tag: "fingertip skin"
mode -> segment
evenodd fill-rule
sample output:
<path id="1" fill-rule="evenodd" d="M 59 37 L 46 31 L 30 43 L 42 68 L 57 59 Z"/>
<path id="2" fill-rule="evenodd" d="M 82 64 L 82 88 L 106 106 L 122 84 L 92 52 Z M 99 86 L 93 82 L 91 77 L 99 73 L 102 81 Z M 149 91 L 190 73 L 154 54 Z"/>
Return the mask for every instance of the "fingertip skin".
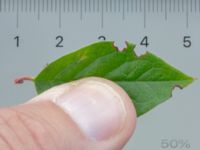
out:
<path id="1" fill-rule="evenodd" d="M 16 149 L 22 150 L 26 149 L 35 150 L 39 149 L 50 150 L 67 150 L 65 149 L 74 150 L 78 149 L 89 150 L 115 150 L 122 149 L 132 135 L 136 125 L 136 112 L 133 104 L 130 98 L 124 90 L 119 86 L 111 81 L 104 79 L 95 77 L 91 77 L 75 81 L 55 87 L 28 101 L 30 102 L 9 108 L 1 109 L 0 112 L 0 146 L 4 147 L 4 149 Z M 80 122 L 76 120 L 75 113 L 79 117 L 85 118 L 85 125 L 90 126 L 89 134 L 87 134 L 88 130 L 83 130 L 83 126 L 79 126 Z M 72 103 L 74 98 L 76 100 L 76 104 L 80 106 L 79 109 L 86 111 L 84 107 L 92 110 L 88 111 L 95 114 L 81 114 L 77 108 Z M 95 109 L 94 110 L 88 98 L 93 98 L 92 102 L 94 102 Z M 105 124 L 104 117 L 108 119 L 109 125 Z M 98 117 L 102 117 L 104 122 L 99 122 Z M 98 98 L 102 97 L 100 105 Z M 96 121 L 100 124 L 96 126 L 94 121 Z M 105 135 L 95 129 L 105 132 Z M 62 99 L 62 104 L 59 99 L 63 98 L 63 94 L 65 99 Z M 89 92 L 83 90 L 81 89 L 89 89 Z M 112 106 L 118 105 L 119 109 Z M 90 97 L 83 96 L 83 93 Z M 63 100 L 68 102 L 63 104 Z M 70 108 L 73 113 L 69 113 Z M 104 116 L 103 112 L 106 112 L 106 116 Z M 92 117 L 88 121 L 88 116 Z M 97 106 L 99 105 L 103 106 L 103 108 Z M 65 105 L 64 108 L 60 105 Z M 66 112 L 66 107 L 69 107 Z M 77 109 L 78 111 L 71 109 Z M 121 117 L 124 119 L 119 119 Z"/>

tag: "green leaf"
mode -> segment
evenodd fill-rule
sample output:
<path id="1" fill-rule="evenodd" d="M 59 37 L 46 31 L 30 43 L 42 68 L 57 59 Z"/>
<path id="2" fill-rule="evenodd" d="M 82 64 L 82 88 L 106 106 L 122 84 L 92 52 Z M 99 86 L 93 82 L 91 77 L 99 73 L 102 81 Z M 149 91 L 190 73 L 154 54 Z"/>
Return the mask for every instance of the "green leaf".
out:
<path id="1" fill-rule="evenodd" d="M 115 47 L 113 42 L 105 41 L 107 42 L 99 42 L 85 47 L 72 53 L 62 57 L 52 63 L 43 70 L 34 80 L 38 94 L 56 85 L 68 82 L 82 78 L 92 76 L 102 77 L 113 81 L 119 85 L 128 93 L 132 100 L 136 108 L 137 114 L 139 116 L 150 110 L 159 104 L 165 101 L 170 98 L 172 94 L 172 90 L 177 86 L 183 88 L 192 82 L 193 78 L 186 75 L 181 72 L 168 64 L 162 60 L 158 57 L 148 52 L 140 57 L 136 56 L 134 49 L 135 45 L 127 42 L 127 47 L 120 51 Z"/>

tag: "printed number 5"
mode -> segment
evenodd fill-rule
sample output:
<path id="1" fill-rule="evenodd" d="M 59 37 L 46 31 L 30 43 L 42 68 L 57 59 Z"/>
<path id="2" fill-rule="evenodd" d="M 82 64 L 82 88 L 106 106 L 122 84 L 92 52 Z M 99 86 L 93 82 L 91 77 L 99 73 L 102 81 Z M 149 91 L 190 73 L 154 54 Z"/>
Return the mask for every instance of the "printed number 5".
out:
<path id="1" fill-rule="evenodd" d="M 183 45 L 186 49 L 187 48 L 191 47 L 192 43 L 191 41 L 191 37 L 189 36 L 184 36 L 183 41 Z"/>

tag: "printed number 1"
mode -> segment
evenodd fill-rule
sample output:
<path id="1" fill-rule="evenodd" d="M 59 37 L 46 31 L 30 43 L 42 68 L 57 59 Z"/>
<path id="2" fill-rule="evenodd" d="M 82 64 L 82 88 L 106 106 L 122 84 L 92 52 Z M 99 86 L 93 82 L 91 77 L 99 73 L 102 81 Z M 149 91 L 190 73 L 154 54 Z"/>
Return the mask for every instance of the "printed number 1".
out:
<path id="1" fill-rule="evenodd" d="M 16 40 L 16 47 L 19 47 L 19 36 L 17 36 L 13 38 L 15 39 L 13 40 Z"/>

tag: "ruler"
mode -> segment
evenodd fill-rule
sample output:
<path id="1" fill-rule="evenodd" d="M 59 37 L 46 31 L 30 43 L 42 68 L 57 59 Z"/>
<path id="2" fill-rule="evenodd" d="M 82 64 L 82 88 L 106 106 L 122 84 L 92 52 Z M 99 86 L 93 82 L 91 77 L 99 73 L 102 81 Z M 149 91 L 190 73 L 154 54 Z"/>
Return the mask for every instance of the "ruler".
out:
<path id="1" fill-rule="evenodd" d="M 79 19 L 82 20 L 86 17 L 88 13 L 97 13 L 100 21 L 100 25 L 103 29 L 104 25 L 104 17 L 108 14 L 118 13 L 124 21 L 126 16 L 133 13 L 142 13 L 143 21 L 143 27 L 145 28 L 147 23 L 148 13 L 162 13 L 166 21 L 169 13 L 181 13 L 185 15 L 185 24 L 188 29 L 189 23 L 190 14 L 200 13 L 200 0 L 0 0 L 0 13 L 10 13 L 15 14 L 16 18 L 15 17 L 16 23 L 16 28 L 19 28 L 19 25 L 24 23 L 20 18 L 22 13 L 32 13 L 33 16 L 37 16 L 37 19 L 40 20 L 41 16 L 46 13 L 57 13 L 57 22 L 60 29 L 62 25 L 62 20 L 66 13 L 75 13 L 79 15 Z"/>
<path id="2" fill-rule="evenodd" d="M 200 78 L 200 51 L 199 47 L 200 39 L 200 0 L 0 0 L 0 77 L 0 99 L 4 99 L 0 102 L 0 106 L 4 106 L 16 104 L 23 102 L 36 95 L 32 84 L 25 84 L 20 87 L 13 85 L 13 80 L 22 75 L 29 75 L 34 76 L 49 63 L 58 58 L 64 55 L 91 43 L 102 40 L 112 40 L 121 50 L 125 45 L 124 41 L 131 41 L 137 45 L 135 50 L 138 55 L 140 55 L 147 51 L 154 53 L 182 71 L 195 77 Z M 199 103 L 194 100 L 200 99 L 199 91 L 200 87 L 199 81 L 197 81 L 179 95 L 167 104 L 157 108 L 149 113 L 160 121 L 165 122 L 161 116 L 170 116 L 167 118 L 179 118 L 178 122 L 174 121 L 173 129 L 167 126 L 173 133 L 173 137 L 178 137 L 184 133 L 177 133 L 176 129 L 181 127 L 181 124 L 187 124 L 189 129 L 195 128 L 189 124 L 185 123 L 183 118 L 177 113 L 177 107 L 182 114 L 187 117 L 190 112 L 190 121 L 197 125 L 199 124 L 193 116 L 200 113 L 198 107 Z M 153 139 L 144 133 L 143 137 L 141 141 L 136 141 L 135 146 L 130 143 L 128 147 L 135 147 L 135 149 L 161 149 L 160 142 L 154 143 Z M 148 135 L 154 135 L 158 137 L 169 137 L 168 132 L 164 132 L 154 133 Z M 191 143 L 195 143 L 195 137 L 189 136 Z M 196 112 L 191 111 L 186 113 L 186 108 L 196 110 Z M 148 140 L 149 144 L 143 144 L 146 137 Z M 152 121 L 147 120 L 146 125 L 151 125 Z M 193 145 L 193 149 L 199 149 L 198 145 Z M 148 131 L 149 126 L 144 126 L 144 130 Z M 187 135 L 191 135 L 188 130 Z M 182 107 L 180 109 L 180 102 Z"/>

